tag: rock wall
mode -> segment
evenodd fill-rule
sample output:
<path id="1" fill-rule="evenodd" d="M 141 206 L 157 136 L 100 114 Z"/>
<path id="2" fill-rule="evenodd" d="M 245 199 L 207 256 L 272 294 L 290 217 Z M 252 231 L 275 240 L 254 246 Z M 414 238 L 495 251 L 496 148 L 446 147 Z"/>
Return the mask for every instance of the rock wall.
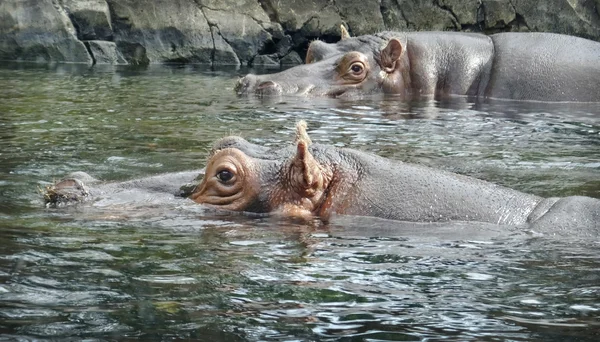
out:
<path id="1" fill-rule="evenodd" d="M 453 30 L 492 33 L 506 31 L 539 31 L 563 33 L 600 40 L 600 0 L 305 0 L 1 0 L 0 5 L 0 60 L 120 64 L 175 63 L 201 63 L 238 65 L 267 65 L 294 64 L 301 63 L 309 42 L 316 38 L 332 42 L 340 38 L 339 25 L 345 25 L 353 36 L 385 30 Z"/>

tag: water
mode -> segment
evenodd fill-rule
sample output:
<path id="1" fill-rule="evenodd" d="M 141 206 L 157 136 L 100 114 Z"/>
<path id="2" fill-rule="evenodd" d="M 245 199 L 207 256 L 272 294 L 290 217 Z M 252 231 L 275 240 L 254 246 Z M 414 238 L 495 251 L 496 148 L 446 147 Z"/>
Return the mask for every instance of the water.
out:
<path id="1" fill-rule="evenodd" d="M 208 210 L 183 199 L 160 199 L 136 204 L 107 202 L 57 209 L 45 209 L 38 189 L 72 171 L 85 171 L 105 181 L 118 181 L 160 173 L 202 168 L 212 141 L 233 133 L 263 145 L 282 146 L 291 142 L 295 121 L 305 118 L 313 141 L 361 149 L 388 157 L 471 175 L 545 197 L 577 194 L 600 197 L 600 104 L 552 104 L 497 101 L 475 104 L 463 99 L 401 103 L 394 98 L 257 100 L 235 98 L 232 88 L 239 71 L 212 71 L 203 67 L 97 68 L 63 65 L 34 67 L 18 64 L 0 68 L 0 340 L 85 340 L 322 341 L 566 341 L 596 341 L 600 332 L 600 239 L 556 238 L 517 229 L 476 223 L 412 224 L 367 218 L 342 217 L 330 224 L 290 222 L 273 218 L 254 218 Z"/>

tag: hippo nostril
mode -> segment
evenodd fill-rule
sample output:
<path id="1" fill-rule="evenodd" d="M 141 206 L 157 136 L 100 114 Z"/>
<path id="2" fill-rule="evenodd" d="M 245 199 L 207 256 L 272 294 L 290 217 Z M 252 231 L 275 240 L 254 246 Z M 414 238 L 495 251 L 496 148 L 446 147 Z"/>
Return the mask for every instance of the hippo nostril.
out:
<path id="1" fill-rule="evenodd" d="M 247 95 L 253 93 L 259 95 L 275 95 L 281 93 L 281 86 L 275 82 L 271 81 L 262 81 L 257 75 L 249 74 L 239 79 L 238 80 L 234 88 L 235 92 L 239 95 Z"/>
<path id="2" fill-rule="evenodd" d="M 280 85 L 278 83 L 271 81 L 263 81 L 258 84 L 255 89 L 255 94 L 259 95 L 260 96 L 265 96 L 278 95 L 282 93 L 282 89 Z"/>
<path id="3" fill-rule="evenodd" d="M 244 82 L 244 78 L 243 77 L 239 77 L 236 82 L 235 87 L 234 87 L 236 91 L 243 86 Z"/>
<path id="4" fill-rule="evenodd" d="M 249 83 L 249 81 L 244 77 L 238 79 L 234 88 L 234 91 L 239 94 L 243 93 L 248 87 Z"/>
<path id="5" fill-rule="evenodd" d="M 262 90 L 270 88 L 274 88 L 278 85 L 275 82 L 271 81 L 266 81 L 261 83 L 257 86 L 257 90 Z"/>
<path id="6" fill-rule="evenodd" d="M 245 76 L 238 79 L 234 88 L 234 91 L 239 95 L 247 94 L 249 90 L 256 82 L 256 76 L 252 75 L 253 74 L 249 74 Z"/>

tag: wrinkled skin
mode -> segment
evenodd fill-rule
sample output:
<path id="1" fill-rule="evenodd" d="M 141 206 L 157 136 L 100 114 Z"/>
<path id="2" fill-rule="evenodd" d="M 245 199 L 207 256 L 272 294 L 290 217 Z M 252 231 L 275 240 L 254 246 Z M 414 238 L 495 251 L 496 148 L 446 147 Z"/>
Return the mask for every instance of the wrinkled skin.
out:
<path id="1" fill-rule="evenodd" d="M 181 197 L 187 197 L 198 183 L 196 178 L 203 175 L 203 170 L 190 171 L 164 174 L 121 182 L 103 183 L 84 172 L 75 172 L 46 188 L 43 193 L 45 204 L 50 207 L 55 207 L 72 204 L 95 201 L 105 197 L 113 198 L 120 197 L 114 202 L 143 202 L 147 203 L 154 202 L 159 203 L 166 198 Z"/>
<path id="2" fill-rule="evenodd" d="M 205 177 L 189 197 L 196 202 L 224 210 L 260 213 L 276 213 L 286 217 L 319 218 L 326 222 L 335 214 L 367 216 L 414 222 L 473 221 L 515 225 L 527 224 L 539 231 L 555 232 L 559 230 L 583 229 L 596 236 L 600 230 L 600 200 L 581 196 L 547 199 L 523 193 L 473 178 L 422 166 L 393 161 L 370 154 L 354 150 L 310 143 L 300 126 L 295 145 L 278 150 L 257 146 L 237 137 L 228 137 L 216 142 L 206 168 Z"/>
<path id="3" fill-rule="evenodd" d="M 276 215 L 310 220 L 317 217 L 327 223 L 334 215 L 357 215 L 412 222 L 435 222 L 464 221 L 528 227 L 542 233 L 565 235 L 573 234 L 595 236 L 600 235 L 600 200 L 588 197 L 542 198 L 469 177 L 422 166 L 399 162 L 355 150 L 311 143 L 305 130 L 305 124 L 299 124 L 294 145 L 279 149 L 274 149 L 253 144 L 239 137 L 226 137 L 215 143 L 205 169 L 187 172 L 171 173 L 118 183 L 102 183 L 81 172 L 73 174 L 46 189 L 44 197 L 49 207 L 107 198 L 117 198 L 116 203 L 126 201 L 161 204 L 175 197 L 188 197 L 194 201 L 210 207 L 224 210 Z M 198 184 L 198 175 L 204 175 Z"/>
<path id="4" fill-rule="evenodd" d="M 312 42 L 307 53 L 306 64 L 294 67 L 279 73 L 259 76 L 250 74 L 240 79 L 234 89 L 240 95 L 255 95 L 262 96 L 291 94 L 338 97 L 377 93 L 394 94 L 404 99 L 426 96 L 438 98 L 450 95 L 463 95 L 481 98 L 489 97 L 522 100 L 600 102 L 600 43 L 576 37 L 547 33 L 501 33 L 488 36 L 470 33 L 446 32 L 384 32 L 379 34 L 347 38 L 333 44 L 316 41 Z"/>

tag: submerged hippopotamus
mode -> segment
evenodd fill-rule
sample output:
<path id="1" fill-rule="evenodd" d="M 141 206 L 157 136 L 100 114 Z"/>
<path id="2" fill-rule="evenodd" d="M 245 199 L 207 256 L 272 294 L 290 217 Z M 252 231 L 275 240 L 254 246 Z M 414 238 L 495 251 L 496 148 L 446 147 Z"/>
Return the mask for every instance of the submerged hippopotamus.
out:
<path id="1" fill-rule="evenodd" d="M 206 166 L 204 178 L 188 197 L 198 203 L 227 210 L 260 213 L 277 213 L 284 216 L 312 218 L 317 217 L 327 222 L 334 214 L 356 215 L 415 222 L 474 221 L 513 225 L 530 224 L 532 228 L 540 230 L 585 229 L 596 234 L 600 232 L 600 199 L 578 196 L 559 198 L 544 198 L 524 193 L 474 178 L 421 166 L 391 160 L 355 150 L 311 143 L 306 133 L 304 122 L 297 126 L 296 140 L 293 146 L 277 150 L 259 146 L 238 137 L 226 137 L 216 143 Z"/>
<path id="2" fill-rule="evenodd" d="M 306 131 L 306 123 L 298 123 L 294 145 L 280 149 L 273 149 L 253 144 L 239 137 L 227 137 L 215 142 L 200 183 L 188 185 L 201 171 L 173 173 L 124 182 L 87 186 L 84 173 L 67 178 L 48 188 L 45 197 L 47 203 L 55 205 L 67 202 L 79 201 L 134 190 L 154 198 L 160 194 L 184 196 L 207 206 L 226 210 L 266 214 L 273 213 L 286 217 L 317 218 L 327 222 L 335 215 L 355 215 L 414 222 L 437 222 L 460 221 L 483 222 L 505 225 L 527 225 L 536 231 L 569 234 L 573 229 L 595 235 L 600 234 L 600 200 L 588 197 L 576 196 L 561 198 L 544 198 L 524 193 L 474 178 L 421 166 L 391 160 L 355 150 L 311 143 Z"/>
<path id="3" fill-rule="evenodd" d="M 407 99 L 424 96 L 442 97 L 449 95 L 463 95 L 481 98 L 499 98 L 520 100 L 600 102 L 600 43 L 582 38 L 552 33 L 500 33 L 488 36 L 482 34 L 455 32 L 384 32 L 378 34 L 361 36 L 352 38 L 343 34 L 343 39 L 334 45 L 315 40 L 309 46 L 305 64 L 278 73 L 258 76 L 250 74 L 240 79 L 235 88 L 238 94 L 274 95 L 279 94 L 296 94 L 336 96 L 376 93 L 395 94 Z"/>
<path id="4" fill-rule="evenodd" d="M 112 199 L 111 204 L 128 203 L 160 204 L 174 197 L 186 197 L 197 184 L 197 177 L 203 175 L 203 170 L 189 171 L 163 174 L 121 182 L 104 183 L 83 172 L 74 172 L 52 185 L 45 188 L 42 192 L 46 206 L 55 207 L 91 201 L 97 201 L 108 198 Z"/>

